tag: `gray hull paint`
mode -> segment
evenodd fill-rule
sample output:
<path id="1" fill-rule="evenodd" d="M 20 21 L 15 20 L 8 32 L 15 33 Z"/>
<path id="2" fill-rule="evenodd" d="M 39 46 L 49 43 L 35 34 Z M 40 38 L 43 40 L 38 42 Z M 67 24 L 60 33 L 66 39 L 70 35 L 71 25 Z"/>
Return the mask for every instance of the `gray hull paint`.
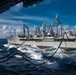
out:
<path id="1" fill-rule="evenodd" d="M 15 44 L 22 44 L 24 41 L 24 45 L 28 45 L 33 46 L 31 45 L 36 45 L 40 47 L 52 47 L 50 46 L 59 47 L 57 46 L 61 43 L 58 41 L 54 41 L 54 39 L 52 38 L 46 38 L 42 41 L 36 41 L 26 40 L 28 41 L 24 40 L 19 40 L 22 39 L 27 39 L 25 38 L 20 38 L 17 36 L 9 36 L 11 37 L 7 37 L 7 39 L 8 43 Z M 61 48 L 66 49 L 76 49 L 76 41 L 65 41 L 67 42 L 63 41 L 61 47 Z M 52 41 L 49 41 L 50 40 Z"/>

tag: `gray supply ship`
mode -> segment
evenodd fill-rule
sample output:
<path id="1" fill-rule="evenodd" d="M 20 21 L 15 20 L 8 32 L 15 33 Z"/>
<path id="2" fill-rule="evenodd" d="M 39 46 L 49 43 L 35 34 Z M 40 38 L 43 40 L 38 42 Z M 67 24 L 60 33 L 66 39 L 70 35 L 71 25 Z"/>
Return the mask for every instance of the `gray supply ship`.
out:
<path id="1" fill-rule="evenodd" d="M 29 46 L 35 45 L 39 47 L 53 47 L 51 46 L 55 47 L 59 47 L 57 46 L 59 45 L 61 40 L 63 40 L 63 41 L 60 47 L 64 49 L 69 50 L 69 49 L 74 50 L 72 49 L 76 50 L 76 41 L 75 34 L 74 36 L 70 30 L 69 34 L 68 35 L 65 31 L 65 33 L 63 36 L 62 29 L 62 24 L 58 17 L 56 15 L 56 20 L 58 21 L 59 25 L 57 29 L 57 33 L 54 33 L 54 25 L 50 25 L 49 30 L 50 31 L 46 32 L 46 24 L 43 24 L 42 28 L 42 32 L 40 31 L 40 27 L 36 27 L 35 32 L 35 34 L 33 35 L 31 34 L 30 36 L 29 31 L 29 27 L 24 24 L 23 25 L 23 30 L 24 34 L 21 36 L 22 35 L 17 35 L 15 34 L 7 37 L 7 39 L 8 43 L 12 44 L 19 45 L 24 43 L 24 45 Z M 25 29 L 27 29 L 27 35 L 25 30 Z"/>

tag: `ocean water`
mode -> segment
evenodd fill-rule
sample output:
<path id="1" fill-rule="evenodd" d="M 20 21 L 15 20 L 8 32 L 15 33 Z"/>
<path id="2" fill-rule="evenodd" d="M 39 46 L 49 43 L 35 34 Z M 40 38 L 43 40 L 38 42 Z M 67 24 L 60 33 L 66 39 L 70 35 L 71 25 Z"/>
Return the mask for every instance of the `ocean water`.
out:
<path id="1" fill-rule="evenodd" d="M 76 75 L 76 53 L 75 49 L 74 51 L 67 51 L 63 49 L 58 49 L 58 50 L 54 56 L 52 56 L 56 50 L 57 49 L 53 47 L 40 49 L 40 47 L 39 49 L 36 45 L 28 46 L 20 45 L 16 45 L 8 44 L 6 39 L 0 39 L 0 75 Z"/>

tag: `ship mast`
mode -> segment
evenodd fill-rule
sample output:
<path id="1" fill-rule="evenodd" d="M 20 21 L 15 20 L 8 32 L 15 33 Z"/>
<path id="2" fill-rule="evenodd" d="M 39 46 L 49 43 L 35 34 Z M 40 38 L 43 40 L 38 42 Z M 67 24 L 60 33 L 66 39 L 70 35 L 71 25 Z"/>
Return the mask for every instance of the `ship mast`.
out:
<path id="1" fill-rule="evenodd" d="M 46 33 L 46 24 L 44 22 L 42 25 L 43 30 L 42 28 L 42 36 L 45 37 Z"/>
<path id="2" fill-rule="evenodd" d="M 59 24 L 58 29 L 58 35 L 61 36 L 62 36 L 62 24 L 59 18 L 57 17 L 59 16 L 56 16 L 56 20 L 57 20 Z"/>
<path id="3" fill-rule="evenodd" d="M 49 30 L 49 34 L 51 34 L 51 36 L 54 36 L 54 25 L 50 25 Z"/>

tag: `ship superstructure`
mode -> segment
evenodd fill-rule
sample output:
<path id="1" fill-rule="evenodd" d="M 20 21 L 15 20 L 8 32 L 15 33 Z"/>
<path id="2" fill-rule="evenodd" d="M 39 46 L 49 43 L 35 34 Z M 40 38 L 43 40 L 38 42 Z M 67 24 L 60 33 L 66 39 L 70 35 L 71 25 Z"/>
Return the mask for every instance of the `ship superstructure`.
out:
<path id="1" fill-rule="evenodd" d="M 65 31 L 65 35 L 63 37 L 64 32 L 63 34 L 62 28 L 62 24 L 59 18 L 58 17 L 57 15 L 56 18 L 56 19 L 59 24 L 58 29 L 56 33 L 54 31 L 54 25 L 51 24 L 49 27 L 49 28 L 48 32 L 46 29 L 46 25 L 44 22 L 42 25 L 42 31 L 40 28 L 40 26 L 39 26 L 35 28 L 35 32 L 34 33 L 36 34 L 31 35 L 33 34 L 29 34 L 30 30 L 29 32 L 29 27 L 27 25 L 23 24 L 23 35 L 22 36 L 18 35 L 20 36 L 16 35 L 12 35 L 7 37 L 8 42 L 12 44 L 23 44 L 21 43 L 25 42 L 25 45 L 34 45 L 34 44 L 40 47 L 45 47 L 58 46 L 61 40 L 63 40 L 63 42 L 61 46 L 61 48 L 66 48 L 70 49 L 68 48 L 76 49 L 76 39 L 74 35 L 73 35 L 71 31 L 70 31 L 68 35 Z M 56 34 L 57 32 L 57 36 Z M 67 43 L 67 47 L 66 45 Z M 28 31 L 25 31 L 26 30 Z"/>

